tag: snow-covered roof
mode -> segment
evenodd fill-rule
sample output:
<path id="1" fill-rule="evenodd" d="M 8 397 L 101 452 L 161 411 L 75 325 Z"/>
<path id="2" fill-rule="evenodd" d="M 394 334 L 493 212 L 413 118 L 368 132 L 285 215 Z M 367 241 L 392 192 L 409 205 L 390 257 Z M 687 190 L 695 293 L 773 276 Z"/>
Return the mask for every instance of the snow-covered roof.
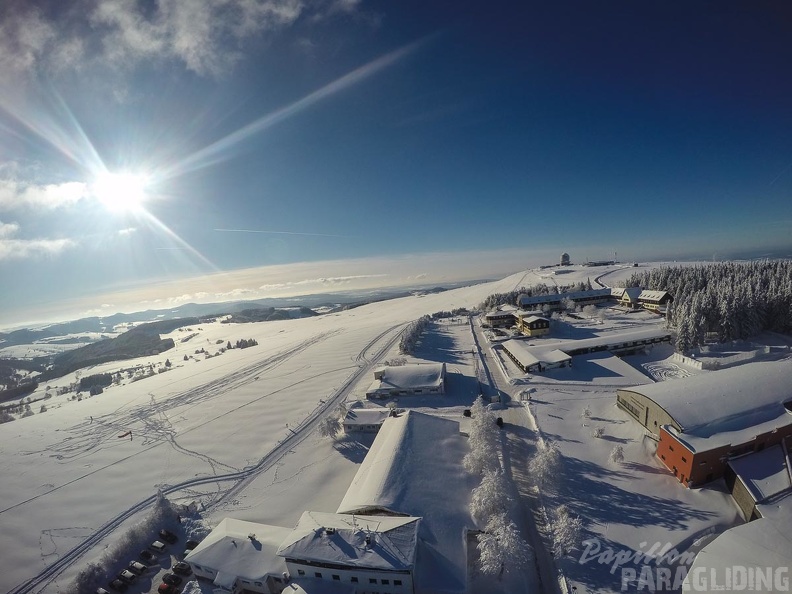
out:
<path id="1" fill-rule="evenodd" d="M 667 291 L 659 290 L 643 290 L 640 292 L 639 299 L 641 300 L 658 301 L 667 295 L 668 295 Z"/>
<path id="2" fill-rule="evenodd" d="M 436 388 L 441 386 L 445 375 L 445 363 L 427 363 L 425 364 L 414 364 L 399 366 L 387 366 L 375 372 L 375 378 L 381 374 L 380 379 L 375 379 L 366 393 L 396 390 L 412 390 L 420 388 Z"/>
<path id="3" fill-rule="evenodd" d="M 654 401 L 673 417 L 682 429 L 683 439 L 696 438 L 708 438 L 719 433 L 738 432 L 749 428 L 755 435 L 760 424 L 770 423 L 769 431 L 779 423 L 783 425 L 792 422 L 792 416 L 783 403 L 792 399 L 792 359 L 772 362 L 757 362 L 674 380 L 639 386 L 629 389 Z"/>
<path id="4" fill-rule="evenodd" d="M 276 553 L 278 548 L 291 531 L 287 528 L 261 524 L 230 518 L 225 518 L 185 558 L 187 562 L 216 570 L 218 574 L 218 579 L 225 580 L 230 579 L 232 585 L 237 577 L 251 580 L 259 580 L 268 574 L 279 576 L 286 569 L 285 562 Z M 249 538 L 251 534 L 255 535 L 255 542 Z"/>
<path id="5" fill-rule="evenodd" d="M 321 563 L 334 563 L 354 567 L 390 570 L 409 570 L 414 566 L 419 522 L 419 517 L 373 516 L 340 514 L 306 511 L 302 515 L 296 527 L 283 542 L 277 553 L 282 557 Z"/>
<path id="6" fill-rule="evenodd" d="M 731 576 L 731 572 L 735 567 L 766 570 L 784 569 L 784 579 L 788 574 L 788 569 L 792 561 L 792 516 L 786 516 L 785 520 L 762 518 L 727 530 L 703 547 L 696 557 L 683 584 L 683 592 L 708 592 L 723 591 L 727 573 Z M 696 576 L 702 575 L 712 579 L 697 580 Z"/>
<path id="7" fill-rule="evenodd" d="M 520 314 L 519 317 L 525 322 L 529 323 L 537 321 L 542 321 L 547 322 L 548 320 L 546 318 L 536 315 L 532 312 L 527 312 L 524 314 Z"/>
<path id="8" fill-rule="evenodd" d="M 503 343 L 503 347 L 509 351 L 525 368 L 540 363 L 549 365 L 562 363 L 570 360 L 571 356 L 560 350 L 551 347 L 541 346 L 529 346 L 522 340 L 511 339 Z"/>
<path id="9" fill-rule="evenodd" d="M 639 287 L 629 287 L 627 288 L 611 289 L 611 296 L 617 297 L 621 300 L 626 295 L 630 301 L 637 301 L 642 293 L 642 289 Z"/>
<path id="10" fill-rule="evenodd" d="M 584 291 L 571 292 L 558 294 L 527 296 L 523 296 L 519 297 L 519 304 L 524 307 L 525 305 L 547 303 L 560 301 L 564 299 L 569 299 L 573 301 L 588 298 L 593 298 L 600 297 L 605 298 L 610 295 L 610 288 L 595 289 Z"/>
<path id="11" fill-rule="evenodd" d="M 500 310 L 494 310 L 486 314 L 485 313 L 485 318 L 500 318 L 513 317 L 515 316 L 516 308 L 508 309 L 508 310 L 504 308 Z"/>
<path id="12" fill-rule="evenodd" d="M 398 417 L 390 417 L 384 423 L 337 510 L 339 514 L 381 510 L 422 517 L 419 529 L 419 560 L 415 581 L 425 592 L 465 592 L 466 560 L 464 531 L 474 525 L 468 510 L 471 488 L 470 479 L 462 465 L 462 459 L 468 450 L 466 440 L 459 432 L 459 424 L 455 421 L 413 411 L 409 411 Z"/>
<path id="13" fill-rule="evenodd" d="M 792 487 L 792 477 L 790 476 L 789 461 L 781 445 L 779 444 L 758 452 L 749 454 L 730 460 L 729 464 L 747 487 L 755 501 L 762 501 Z"/>
<path id="14" fill-rule="evenodd" d="M 592 338 L 564 340 L 542 339 L 540 343 L 533 346 L 526 344 L 526 340 L 511 339 L 502 344 L 515 356 L 522 361 L 532 364 L 539 362 L 561 362 L 569 359 L 569 355 L 588 352 L 599 347 L 613 347 L 627 345 L 644 341 L 663 339 L 670 337 L 670 332 L 658 326 L 653 328 L 621 332 L 609 332 Z"/>
<path id="15" fill-rule="evenodd" d="M 375 408 L 360 408 L 350 409 L 347 413 L 343 421 L 344 425 L 377 425 L 383 423 L 385 419 L 389 417 L 391 411 L 388 408 L 379 407 Z"/>

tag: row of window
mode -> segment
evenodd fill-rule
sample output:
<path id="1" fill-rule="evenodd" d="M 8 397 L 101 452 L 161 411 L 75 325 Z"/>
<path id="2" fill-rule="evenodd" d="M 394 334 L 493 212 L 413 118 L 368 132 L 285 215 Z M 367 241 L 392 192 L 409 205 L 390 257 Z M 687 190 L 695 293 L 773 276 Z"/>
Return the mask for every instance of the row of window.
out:
<path id="1" fill-rule="evenodd" d="M 377 578 L 369 578 L 368 582 L 371 584 L 390 585 L 392 580 L 384 578 L 378 580 Z M 402 586 L 402 580 L 398 579 L 393 579 L 393 586 Z M 341 579 L 340 575 L 336 574 L 332 574 L 331 577 L 333 581 L 340 581 Z M 350 576 L 350 583 L 359 583 L 359 579 L 355 576 Z M 321 572 L 315 572 L 313 576 L 321 580 L 323 576 Z M 298 576 L 305 576 L 306 572 L 302 569 L 298 569 Z"/>

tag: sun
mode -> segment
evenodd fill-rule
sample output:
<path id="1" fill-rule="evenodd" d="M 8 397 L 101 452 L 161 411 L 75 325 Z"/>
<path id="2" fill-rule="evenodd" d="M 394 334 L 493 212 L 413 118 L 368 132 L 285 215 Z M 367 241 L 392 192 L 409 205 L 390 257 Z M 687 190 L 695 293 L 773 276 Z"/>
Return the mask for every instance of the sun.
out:
<path id="1" fill-rule="evenodd" d="M 121 212 L 138 212 L 143 210 L 143 204 L 148 198 L 147 190 L 148 182 L 147 176 L 140 174 L 125 172 L 105 172 L 97 176 L 92 185 L 93 194 L 105 207 L 112 211 Z"/>

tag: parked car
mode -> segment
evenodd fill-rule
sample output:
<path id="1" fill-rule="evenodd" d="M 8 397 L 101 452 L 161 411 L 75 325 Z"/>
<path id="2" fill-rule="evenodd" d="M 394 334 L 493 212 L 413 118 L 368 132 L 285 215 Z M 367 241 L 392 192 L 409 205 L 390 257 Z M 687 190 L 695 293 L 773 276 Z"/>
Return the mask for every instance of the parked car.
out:
<path id="1" fill-rule="evenodd" d="M 155 541 L 149 545 L 149 549 L 156 553 L 162 553 L 166 550 L 166 545 L 162 542 L 158 540 Z"/>
<path id="2" fill-rule="evenodd" d="M 131 584 L 135 581 L 137 576 L 129 570 L 124 570 L 118 574 L 117 578 L 123 582 L 127 584 Z"/>
<path id="3" fill-rule="evenodd" d="M 158 588 L 157 592 L 160 594 L 179 594 L 179 590 L 178 587 L 170 585 L 165 583 L 161 583 Z"/>
<path id="4" fill-rule="evenodd" d="M 170 544 L 172 544 L 178 541 L 178 537 L 173 533 L 162 528 L 159 532 L 159 537 L 164 541 Z"/>
<path id="5" fill-rule="evenodd" d="M 185 549 L 187 550 L 191 550 L 195 549 L 198 545 L 200 541 L 192 540 L 188 540 L 185 544 Z"/>
<path id="6" fill-rule="evenodd" d="M 177 586 L 182 583 L 182 578 L 172 573 L 166 573 L 162 578 L 163 583 L 170 585 Z"/>
<path id="7" fill-rule="evenodd" d="M 145 549 L 139 553 L 139 558 L 145 562 L 151 564 L 156 560 L 156 556 L 150 551 Z"/>
<path id="8" fill-rule="evenodd" d="M 137 561 L 130 561 L 128 566 L 128 570 L 135 574 L 140 575 L 146 571 L 147 567 L 143 564 Z"/>
<path id="9" fill-rule="evenodd" d="M 188 575 L 192 573 L 191 566 L 187 563 L 182 561 L 174 564 L 172 569 L 174 573 L 176 573 L 184 575 Z"/>
<path id="10" fill-rule="evenodd" d="M 122 593 L 126 591 L 128 587 L 126 583 L 117 578 L 109 583 L 109 587 L 112 589 Z"/>

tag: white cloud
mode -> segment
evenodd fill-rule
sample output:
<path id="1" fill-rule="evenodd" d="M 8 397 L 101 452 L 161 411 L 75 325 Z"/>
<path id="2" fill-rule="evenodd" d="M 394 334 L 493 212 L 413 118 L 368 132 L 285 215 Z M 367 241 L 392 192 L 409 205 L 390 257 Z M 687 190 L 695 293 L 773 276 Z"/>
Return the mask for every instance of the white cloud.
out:
<path id="1" fill-rule="evenodd" d="M 57 254 L 77 244 L 74 241 L 69 239 L 36 239 L 32 240 L 14 239 L 8 239 L 0 238 L 0 261 L 14 259 L 24 259 L 33 257 L 48 256 Z"/>
<path id="2" fill-rule="evenodd" d="M 10 236 L 15 235 L 19 229 L 19 225 L 16 223 L 4 223 L 0 220 L 0 239 Z"/>
<path id="3" fill-rule="evenodd" d="M 13 237 L 18 233 L 20 228 L 17 223 L 4 223 L 0 220 L 0 260 L 21 259 L 42 256 L 54 255 L 77 244 L 73 240 L 67 239 L 17 239 Z"/>
<path id="4" fill-rule="evenodd" d="M 89 62 L 124 68 L 133 67 L 143 62 L 173 60 L 180 62 L 188 69 L 202 75 L 220 75 L 239 60 L 245 41 L 290 26 L 309 9 L 318 10 L 323 2 L 308 3 L 302 0 L 162 0 L 146 3 L 135 0 L 76 0 L 67 10 L 58 3 L 46 3 L 40 0 L 23 3 L 15 2 L 0 7 L 0 75 L 81 69 Z M 336 0 L 337 10 L 349 13 L 357 8 L 359 0 Z"/>
<path id="5" fill-rule="evenodd" d="M 0 184 L 0 211 L 14 210 L 24 207 L 35 207 L 52 209 L 76 203 L 87 195 L 87 184 L 80 182 L 69 182 L 58 184 L 38 185 L 21 182 L 11 179 L 1 179 Z"/>

